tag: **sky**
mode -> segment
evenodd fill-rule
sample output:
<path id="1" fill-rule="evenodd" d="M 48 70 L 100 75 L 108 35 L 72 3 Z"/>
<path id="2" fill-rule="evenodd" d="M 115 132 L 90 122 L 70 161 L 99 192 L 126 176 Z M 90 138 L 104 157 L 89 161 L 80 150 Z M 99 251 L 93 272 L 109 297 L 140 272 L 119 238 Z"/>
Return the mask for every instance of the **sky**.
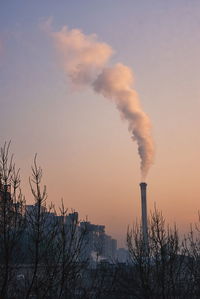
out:
<path id="1" fill-rule="evenodd" d="M 50 32 L 59 32 L 65 25 L 69 30 L 78 29 L 85 35 L 95 34 L 98 42 L 105 43 L 113 49 L 113 54 L 108 62 L 109 66 L 121 63 L 132 69 L 134 80 L 134 88 L 138 94 L 142 108 L 151 120 L 152 126 L 152 134 L 155 145 L 155 159 L 146 179 L 148 186 L 148 211 L 152 210 L 155 204 L 163 213 L 167 221 L 172 225 L 176 222 L 181 232 L 185 232 L 191 223 L 196 221 L 199 208 L 200 146 L 200 119 L 199 115 L 200 107 L 200 2 L 196 0 L 175 0 L 171 1 L 157 0 L 140 1 L 130 0 L 75 0 L 49 1 L 0 0 L 0 144 L 12 140 L 11 150 L 14 154 L 16 165 L 21 169 L 22 187 L 28 204 L 33 202 L 28 185 L 34 154 L 38 153 L 38 162 L 43 168 L 43 183 L 47 185 L 48 203 L 53 202 L 59 207 L 62 197 L 67 208 L 78 210 L 81 219 L 88 218 L 93 224 L 106 224 L 106 232 L 119 240 L 119 246 L 124 246 L 127 227 L 140 217 L 140 195 L 139 184 L 141 180 L 140 165 L 136 142 L 132 141 L 127 122 L 121 119 L 119 112 L 113 103 L 87 86 L 76 87 L 72 85 L 64 69 Z"/>

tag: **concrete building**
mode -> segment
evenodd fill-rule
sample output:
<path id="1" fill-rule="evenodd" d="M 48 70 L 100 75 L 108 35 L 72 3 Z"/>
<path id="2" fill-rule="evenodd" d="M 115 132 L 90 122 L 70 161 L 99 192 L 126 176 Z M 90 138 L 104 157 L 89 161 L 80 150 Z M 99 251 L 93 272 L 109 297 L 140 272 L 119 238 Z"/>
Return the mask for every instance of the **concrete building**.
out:
<path id="1" fill-rule="evenodd" d="M 80 225 L 81 229 L 85 229 L 86 231 L 86 244 L 85 249 L 87 253 L 87 255 L 91 257 L 93 253 L 96 253 L 96 256 L 107 259 L 111 262 L 116 258 L 117 244 L 117 240 L 114 239 L 110 236 L 105 233 L 105 226 L 103 225 L 99 225 L 91 224 L 91 223 L 87 221 L 88 222 L 81 222 Z"/>

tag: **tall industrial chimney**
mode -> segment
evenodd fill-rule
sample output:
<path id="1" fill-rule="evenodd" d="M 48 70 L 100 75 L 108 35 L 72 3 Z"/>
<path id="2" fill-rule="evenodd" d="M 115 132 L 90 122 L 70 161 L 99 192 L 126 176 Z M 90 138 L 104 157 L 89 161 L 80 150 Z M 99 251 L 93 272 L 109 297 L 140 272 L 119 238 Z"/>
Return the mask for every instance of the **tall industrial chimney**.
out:
<path id="1" fill-rule="evenodd" d="M 148 234 L 147 217 L 147 209 L 146 194 L 146 190 L 147 184 L 145 182 L 141 182 L 140 184 L 141 194 L 141 200 L 142 218 L 142 227 L 143 239 L 145 250 L 146 252 L 148 249 Z"/>

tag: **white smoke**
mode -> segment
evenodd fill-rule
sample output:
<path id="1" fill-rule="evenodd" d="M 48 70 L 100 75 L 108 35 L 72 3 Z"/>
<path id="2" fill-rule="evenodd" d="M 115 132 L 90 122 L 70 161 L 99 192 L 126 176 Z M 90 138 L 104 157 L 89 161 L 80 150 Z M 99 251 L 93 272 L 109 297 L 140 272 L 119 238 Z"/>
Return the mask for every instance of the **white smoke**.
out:
<path id="1" fill-rule="evenodd" d="M 54 38 L 56 47 L 59 51 L 62 56 L 62 64 L 65 70 L 73 83 L 79 85 L 86 84 L 90 84 L 101 70 L 108 60 L 113 52 L 110 46 L 104 43 L 97 42 L 95 34 L 86 36 L 79 29 L 68 30 L 65 25 L 60 32 L 52 33 L 52 35 Z"/>
<path id="2" fill-rule="evenodd" d="M 103 69 L 101 74 L 96 79 L 93 84 L 95 91 L 100 93 L 106 97 L 114 100 L 118 109 L 120 112 L 122 117 L 128 121 L 129 129 L 132 135 L 133 139 L 137 142 L 138 146 L 138 152 L 141 159 L 141 167 L 142 177 L 145 178 L 147 174 L 149 168 L 153 162 L 154 150 L 153 142 L 150 134 L 150 130 L 151 126 L 150 121 L 147 115 L 141 109 L 137 93 L 132 88 L 133 78 L 132 74 L 131 69 L 126 66 L 122 64 L 118 64 L 111 68 L 107 68 Z"/>
<path id="3" fill-rule="evenodd" d="M 137 142 L 139 155 L 141 160 L 141 171 L 143 179 L 145 178 L 150 167 L 153 162 L 154 152 L 154 147 L 151 135 L 151 124 L 149 118 L 143 111 L 140 105 L 138 96 L 136 92 L 133 88 L 133 75 L 131 69 L 121 63 L 109 68 L 105 66 L 113 51 L 109 45 L 97 41 L 96 35 L 84 35 L 80 30 L 76 29 L 70 31 L 65 25 L 60 32 L 52 32 L 51 34 L 55 42 L 56 47 L 61 55 L 63 67 L 73 84 L 81 85 L 86 84 L 93 88 L 97 93 L 101 93 L 105 97 L 114 101 L 120 113 L 122 118 L 128 121 L 128 127 L 133 139 Z"/>

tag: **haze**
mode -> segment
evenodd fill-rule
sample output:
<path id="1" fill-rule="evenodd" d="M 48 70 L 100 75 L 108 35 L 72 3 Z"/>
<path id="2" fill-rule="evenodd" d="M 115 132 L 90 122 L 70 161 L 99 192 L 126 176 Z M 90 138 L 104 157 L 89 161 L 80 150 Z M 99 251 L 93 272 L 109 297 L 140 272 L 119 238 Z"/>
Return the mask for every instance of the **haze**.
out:
<path id="1" fill-rule="evenodd" d="M 134 88 L 139 95 L 142 107 L 149 116 L 153 125 L 153 135 L 156 145 L 156 157 L 147 177 L 148 189 L 148 208 L 152 209 L 155 202 L 170 223 L 176 222 L 182 232 L 197 219 L 197 213 L 199 208 L 200 140 L 199 130 L 200 126 L 200 62 L 199 58 L 200 48 L 199 22 L 200 2 L 195 0 L 153 1 L 104 1 L 50 1 L 7 1 L 3 0 L 0 5 L 0 137 L 1 145 L 7 140 L 12 140 L 12 151 L 15 155 L 15 160 L 21 171 L 23 191 L 28 202 L 33 202 L 28 187 L 28 178 L 34 154 L 38 152 L 38 160 L 44 171 L 44 182 L 47 186 L 49 202 L 53 201 L 58 206 L 62 197 L 65 205 L 78 211 L 82 219 L 87 216 L 90 221 L 97 224 L 105 224 L 107 232 L 118 239 L 123 244 L 127 228 L 136 218 L 140 219 L 140 199 L 139 195 L 140 171 L 140 160 L 138 156 L 136 144 L 132 142 L 130 134 L 127 129 L 127 123 L 122 121 L 115 106 L 101 95 L 86 87 L 78 90 L 72 87 L 60 65 L 57 54 L 47 31 L 49 25 L 56 33 L 66 25 L 69 29 L 78 28 L 87 35 L 96 34 L 98 40 L 111 46 L 114 51 L 110 64 L 122 63 L 130 67 L 134 74 Z"/>

